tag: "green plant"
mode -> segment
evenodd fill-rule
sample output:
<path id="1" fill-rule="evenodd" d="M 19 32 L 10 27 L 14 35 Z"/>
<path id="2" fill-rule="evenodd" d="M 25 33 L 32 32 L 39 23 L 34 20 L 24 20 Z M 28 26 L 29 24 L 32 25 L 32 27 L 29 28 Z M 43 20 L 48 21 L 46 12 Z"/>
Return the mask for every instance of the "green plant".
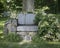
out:
<path id="1" fill-rule="evenodd" d="M 47 42 L 42 39 L 37 35 L 32 37 L 32 42 L 35 43 L 39 43 L 42 44 Z"/>
<path id="2" fill-rule="evenodd" d="M 44 39 L 52 41 L 59 38 L 57 37 L 56 33 L 60 33 L 60 26 L 58 20 L 59 19 L 54 16 L 56 15 L 50 14 L 46 15 L 48 16 L 43 16 L 42 20 L 39 22 L 38 27 L 38 31 L 40 36 L 42 37 L 43 35 L 43 38 L 46 38 Z"/>
<path id="3" fill-rule="evenodd" d="M 39 21 L 43 20 L 45 18 L 43 17 L 47 15 L 44 10 L 47 10 L 45 9 L 40 9 L 36 11 L 36 15 L 34 21 L 35 24 L 38 25 Z"/>
<path id="4" fill-rule="evenodd" d="M 5 35 L 5 40 L 11 42 L 18 42 L 22 41 L 22 37 L 16 33 L 10 33 L 7 35 Z"/>
<path id="5" fill-rule="evenodd" d="M 60 25 L 59 20 L 57 16 L 58 15 L 52 14 L 44 14 L 44 10 L 43 12 L 41 11 L 39 11 L 36 16 L 35 20 L 35 24 L 39 25 L 38 26 L 38 33 L 41 38 L 45 40 L 54 41 L 59 41 L 60 39 L 60 37 L 58 37 L 57 32 L 60 36 Z"/>
<path id="6" fill-rule="evenodd" d="M 0 41 L 3 41 L 4 40 L 4 36 L 3 32 L 0 32 Z"/>

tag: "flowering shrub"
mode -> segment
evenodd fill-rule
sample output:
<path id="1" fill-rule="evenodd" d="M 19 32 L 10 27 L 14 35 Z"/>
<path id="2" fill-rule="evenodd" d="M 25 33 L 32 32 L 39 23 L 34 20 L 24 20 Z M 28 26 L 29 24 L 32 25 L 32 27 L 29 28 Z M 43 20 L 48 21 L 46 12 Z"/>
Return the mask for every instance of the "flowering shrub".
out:
<path id="1" fill-rule="evenodd" d="M 41 13 L 43 12 L 38 12 L 35 19 L 35 24 L 39 25 L 38 26 L 38 33 L 41 38 L 45 40 L 54 41 L 59 41 L 60 39 L 60 25 L 58 19 L 55 14 L 42 14 L 45 12 Z M 58 34 L 59 34 L 59 35 L 58 36 Z"/>
<path id="2" fill-rule="evenodd" d="M 58 36 L 57 38 L 57 33 L 60 33 L 60 25 L 58 21 L 58 17 L 57 19 L 56 16 L 52 14 L 47 14 L 49 15 L 43 16 L 38 25 L 38 32 L 39 36 L 45 40 L 56 41 L 60 40 Z"/>

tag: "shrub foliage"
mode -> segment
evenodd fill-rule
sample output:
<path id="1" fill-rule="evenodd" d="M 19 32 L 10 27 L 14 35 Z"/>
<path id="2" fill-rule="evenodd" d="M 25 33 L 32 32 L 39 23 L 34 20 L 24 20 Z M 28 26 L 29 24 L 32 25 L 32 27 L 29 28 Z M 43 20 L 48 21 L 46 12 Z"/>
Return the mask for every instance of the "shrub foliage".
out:
<path id="1" fill-rule="evenodd" d="M 45 40 L 52 41 L 59 41 L 60 39 L 60 25 L 58 19 L 55 14 L 46 14 L 43 12 L 38 12 L 35 19 L 35 22 L 38 26 L 38 33 L 41 38 Z"/>

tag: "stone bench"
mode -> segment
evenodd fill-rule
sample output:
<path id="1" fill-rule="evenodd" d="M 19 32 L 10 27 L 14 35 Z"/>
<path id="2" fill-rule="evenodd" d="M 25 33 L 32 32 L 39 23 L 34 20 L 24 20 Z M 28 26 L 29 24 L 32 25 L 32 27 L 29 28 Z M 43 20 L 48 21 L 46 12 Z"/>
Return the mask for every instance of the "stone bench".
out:
<path id="1" fill-rule="evenodd" d="M 31 32 L 29 31 L 34 32 L 36 32 L 38 29 L 39 28 L 35 25 L 34 24 L 35 14 L 18 14 L 18 15 L 17 19 L 11 19 L 6 22 L 5 27 L 8 33 L 9 32 L 17 32 L 15 31 L 20 32 Z M 18 24 L 17 25 L 17 23 L 18 23 Z"/>
<path id="2" fill-rule="evenodd" d="M 19 14 L 17 18 L 18 19 L 11 19 L 7 21 L 6 21 L 4 29 L 4 33 L 7 34 L 9 32 L 17 32 L 17 34 L 21 35 L 22 38 L 27 40 L 31 40 L 31 37 L 35 35 L 37 33 L 38 27 L 38 26 L 34 24 L 35 15 L 33 14 Z"/>
<path id="3" fill-rule="evenodd" d="M 38 27 L 35 25 L 34 24 L 35 14 L 30 13 L 28 14 L 21 14 L 23 13 L 19 14 L 17 18 L 18 18 L 18 24 L 19 24 L 21 25 L 17 26 L 17 31 L 25 31 L 26 32 L 33 31 L 33 32 L 38 30 Z"/>
<path id="4" fill-rule="evenodd" d="M 17 31 L 24 32 L 33 32 L 37 31 L 37 28 L 39 27 L 35 26 L 18 26 L 17 29 Z"/>

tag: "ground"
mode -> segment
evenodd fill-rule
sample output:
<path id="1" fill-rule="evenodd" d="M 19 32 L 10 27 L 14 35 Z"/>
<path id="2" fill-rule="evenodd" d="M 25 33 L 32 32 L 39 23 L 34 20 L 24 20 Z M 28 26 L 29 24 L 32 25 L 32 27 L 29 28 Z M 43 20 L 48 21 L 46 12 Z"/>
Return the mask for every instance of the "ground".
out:
<path id="1" fill-rule="evenodd" d="M 21 45 L 15 42 L 10 43 L 12 42 L 0 42 L 0 48 L 60 48 L 60 43 L 56 42 L 44 43 L 25 43 Z"/>

